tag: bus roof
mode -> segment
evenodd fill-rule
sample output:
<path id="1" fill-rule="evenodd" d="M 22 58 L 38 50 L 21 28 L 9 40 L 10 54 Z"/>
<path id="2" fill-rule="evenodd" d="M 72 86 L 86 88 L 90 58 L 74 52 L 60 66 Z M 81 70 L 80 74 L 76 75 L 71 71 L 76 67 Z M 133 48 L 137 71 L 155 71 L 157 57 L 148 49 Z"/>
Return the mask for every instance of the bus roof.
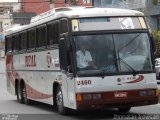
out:
<path id="1" fill-rule="evenodd" d="M 89 17 L 112 16 L 143 16 L 145 15 L 141 12 L 134 10 L 121 9 L 115 8 L 102 8 L 84 7 L 65 7 L 63 8 L 53 9 L 51 10 L 36 16 L 31 19 L 31 23 L 23 27 L 19 27 L 18 29 L 12 31 L 12 30 L 7 31 L 5 34 L 6 35 L 13 34 L 17 32 L 20 32 L 26 29 L 31 28 L 35 26 L 43 24 L 43 23 L 51 21 L 55 19 L 67 17 L 65 18 L 74 18 Z"/>

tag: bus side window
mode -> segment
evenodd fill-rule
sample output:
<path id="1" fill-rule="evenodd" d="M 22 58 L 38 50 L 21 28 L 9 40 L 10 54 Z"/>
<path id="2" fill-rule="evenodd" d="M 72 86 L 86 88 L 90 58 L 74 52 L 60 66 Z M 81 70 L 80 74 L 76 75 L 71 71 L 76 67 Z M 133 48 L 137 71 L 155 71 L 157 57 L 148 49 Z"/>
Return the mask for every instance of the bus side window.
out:
<path id="1" fill-rule="evenodd" d="M 28 45 L 29 49 L 34 49 L 36 46 L 36 30 L 34 29 L 32 29 L 28 31 L 28 43 L 29 47 Z"/>
<path id="2" fill-rule="evenodd" d="M 6 37 L 6 53 L 11 53 L 12 51 L 12 37 Z"/>
<path id="3" fill-rule="evenodd" d="M 68 31 L 68 25 L 67 20 L 63 19 L 64 20 L 61 20 L 60 28 L 60 32 L 63 33 L 69 32 Z"/>
<path id="4" fill-rule="evenodd" d="M 59 39 L 60 35 L 58 34 L 60 34 L 59 27 L 59 22 L 57 20 L 55 23 L 55 44 L 59 44 Z"/>
<path id="5" fill-rule="evenodd" d="M 22 50 L 26 50 L 27 48 L 27 32 L 22 32 L 24 33 L 20 33 L 20 49 Z"/>
<path id="6" fill-rule="evenodd" d="M 47 45 L 49 45 L 50 46 L 56 44 L 54 43 L 55 41 L 55 24 L 52 22 L 53 23 L 49 23 L 47 26 L 48 30 L 47 28 L 47 33 L 48 37 L 47 35 L 48 40 L 47 41 Z"/>
<path id="7" fill-rule="evenodd" d="M 61 36 L 60 40 L 59 51 L 60 63 L 60 67 L 61 69 L 67 71 L 65 72 L 69 72 L 68 69 L 69 66 L 70 68 L 70 50 L 69 41 L 68 37 L 64 36 L 63 37 Z"/>
<path id="8" fill-rule="evenodd" d="M 19 34 L 17 35 L 15 35 L 11 38 L 13 38 L 13 52 L 18 52 L 19 50 Z"/>
<path id="9" fill-rule="evenodd" d="M 36 47 L 45 47 L 46 45 L 46 25 L 44 25 L 42 26 L 37 28 L 37 40 L 38 46 Z"/>

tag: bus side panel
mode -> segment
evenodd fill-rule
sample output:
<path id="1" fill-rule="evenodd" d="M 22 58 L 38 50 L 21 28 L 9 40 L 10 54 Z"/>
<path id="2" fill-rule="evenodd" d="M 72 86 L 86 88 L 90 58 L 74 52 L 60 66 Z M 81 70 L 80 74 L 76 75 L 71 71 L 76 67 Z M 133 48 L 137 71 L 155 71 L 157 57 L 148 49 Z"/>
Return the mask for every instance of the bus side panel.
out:
<path id="1" fill-rule="evenodd" d="M 53 104 L 53 83 L 56 79 L 57 74 L 56 76 L 56 74 L 58 73 L 51 71 L 50 72 L 46 72 L 46 79 L 47 83 L 46 81 L 47 86 L 46 90 L 47 88 L 47 93 L 50 95 L 52 95 L 52 97 L 48 98 L 48 104 L 54 105 Z"/>
<path id="2" fill-rule="evenodd" d="M 7 72 L 6 78 L 7 86 L 7 90 L 10 94 L 15 95 L 15 87 L 12 83 L 8 75 L 9 74 L 11 73 L 8 71 Z"/>
<path id="3" fill-rule="evenodd" d="M 75 89 L 75 78 L 74 78 L 71 76 L 72 77 L 68 76 L 67 76 L 68 90 L 68 100 L 69 108 L 76 109 L 77 108 L 76 104 L 76 100 Z"/>
<path id="4" fill-rule="evenodd" d="M 6 58 L 6 77 L 7 87 L 7 91 L 11 94 L 15 95 L 15 78 L 14 74 L 13 59 L 13 55 L 7 55 Z"/>

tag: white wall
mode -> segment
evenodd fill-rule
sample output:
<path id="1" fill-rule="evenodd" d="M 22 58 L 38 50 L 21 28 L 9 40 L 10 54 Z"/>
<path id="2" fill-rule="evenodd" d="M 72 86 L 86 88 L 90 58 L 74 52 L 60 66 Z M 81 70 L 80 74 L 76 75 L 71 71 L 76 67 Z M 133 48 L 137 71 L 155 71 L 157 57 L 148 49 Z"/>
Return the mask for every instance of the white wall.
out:
<path id="1" fill-rule="evenodd" d="M 3 21 L 2 28 L 3 26 L 3 31 L 11 27 L 12 23 L 12 19 L 4 19 Z"/>
<path id="2" fill-rule="evenodd" d="M 20 0 L 0 0 L 0 2 L 18 2 Z"/>
<path id="3" fill-rule="evenodd" d="M 145 0 L 127 0 L 127 7 L 132 9 L 145 8 Z"/>
<path id="4" fill-rule="evenodd" d="M 145 0 L 125 0 L 127 1 L 123 0 L 94 0 L 94 3 L 96 7 L 111 7 L 120 8 L 135 9 L 144 8 L 145 6 Z"/>

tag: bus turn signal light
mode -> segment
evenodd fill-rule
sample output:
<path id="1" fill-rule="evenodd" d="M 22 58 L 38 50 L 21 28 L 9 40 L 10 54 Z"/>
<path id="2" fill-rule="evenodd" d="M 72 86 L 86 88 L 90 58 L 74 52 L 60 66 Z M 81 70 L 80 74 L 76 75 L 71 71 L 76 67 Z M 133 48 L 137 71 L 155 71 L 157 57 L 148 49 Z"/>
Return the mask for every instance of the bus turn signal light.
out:
<path id="1" fill-rule="evenodd" d="M 79 102 L 82 101 L 82 94 L 77 94 L 76 96 L 76 100 Z"/>
<path id="2" fill-rule="evenodd" d="M 159 91 L 157 87 L 156 92 L 156 96 L 160 95 L 159 94 Z"/>
<path id="3" fill-rule="evenodd" d="M 82 94 L 78 93 L 77 92 L 76 97 L 77 102 L 79 102 L 83 100 L 85 101 L 90 100 L 98 100 L 102 98 L 102 95 L 99 93 L 84 93 Z"/>

